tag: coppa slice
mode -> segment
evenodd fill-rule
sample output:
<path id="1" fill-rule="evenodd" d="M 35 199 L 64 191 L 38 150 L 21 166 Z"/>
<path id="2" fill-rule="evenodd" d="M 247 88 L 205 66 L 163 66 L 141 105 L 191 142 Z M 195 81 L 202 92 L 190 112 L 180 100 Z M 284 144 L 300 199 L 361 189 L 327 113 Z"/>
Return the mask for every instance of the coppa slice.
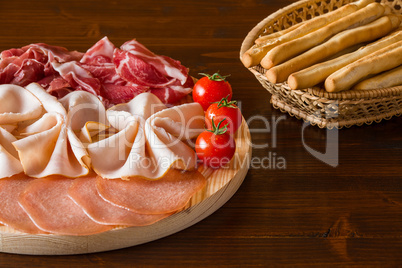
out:
<path id="1" fill-rule="evenodd" d="M 204 187 L 206 180 L 199 171 L 182 171 L 174 169 L 170 169 L 161 179 L 151 181 L 138 176 L 136 177 L 131 177 L 129 181 L 125 181 L 120 179 L 105 179 L 98 176 L 96 184 L 99 194 L 106 200 L 114 204 L 128 209 L 138 213 L 147 214 L 158 214 L 174 212 L 184 207 L 191 197 L 191 196 Z"/>
<path id="2" fill-rule="evenodd" d="M 91 219 L 100 224 L 115 225 L 142 226 L 149 225 L 158 221 L 172 214 L 170 213 L 149 215 L 151 214 L 139 214 L 123 208 L 116 206 L 111 203 L 104 200 L 98 193 L 96 187 L 96 176 L 94 173 L 93 175 L 75 179 L 68 191 L 70 197 L 73 199 L 75 203 L 82 207 L 84 211 Z"/>
<path id="3" fill-rule="evenodd" d="M 8 178 L 0 180 L 0 222 L 19 231 L 32 234 L 37 234 L 46 233 L 38 228 L 32 221 L 27 214 L 22 208 L 18 202 L 18 197 L 28 184 L 35 179 L 30 177 L 22 173 L 21 173 Z"/>
<path id="4" fill-rule="evenodd" d="M 46 178 L 36 179 L 29 184 L 25 190 L 20 196 L 19 200 L 20 204 L 30 217 L 35 224 L 41 229 L 51 233 L 63 235 L 90 235 L 110 230 L 114 226 L 102 225 L 91 220 L 84 212 L 81 207 L 76 204 L 68 195 L 68 190 L 73 180 L 71 179 L 59 176 L 52 176 Z"/>

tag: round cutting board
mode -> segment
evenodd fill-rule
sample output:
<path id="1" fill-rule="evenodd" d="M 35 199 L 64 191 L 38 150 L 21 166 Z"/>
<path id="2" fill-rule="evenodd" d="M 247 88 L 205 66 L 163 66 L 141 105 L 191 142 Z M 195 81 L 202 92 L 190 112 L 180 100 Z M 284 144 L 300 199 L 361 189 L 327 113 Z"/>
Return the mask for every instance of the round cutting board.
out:
<path id="1" fill-rule="evenodd" d="M 247 125 L 243 118 L 243 123 L 235 135 L 237 149 L 234 157 L 227 167 L 216 170 L 212 170 L 204 167 L 200 167 L 200 172 L 208 179 L 205 187 L 194 195 L 184 209 L 158 222 L 148 226 L 138 227 L 117 228 L 103 233 L 87 236 L 34 235 L 25 234 L 14 230 L 5 226 L 0 226 L 0 251 L 10 253 L 41 255 L 58 255 L 91 253 L 124 248 L 137 245 L 155 240 L 172 234 L 182 230 L 200 221 L 210 215 L 217 210 L 230 199 L 237 190 L 243 181 L 247 173 L 251 158 L 251 142 L 250 133 Z"/>

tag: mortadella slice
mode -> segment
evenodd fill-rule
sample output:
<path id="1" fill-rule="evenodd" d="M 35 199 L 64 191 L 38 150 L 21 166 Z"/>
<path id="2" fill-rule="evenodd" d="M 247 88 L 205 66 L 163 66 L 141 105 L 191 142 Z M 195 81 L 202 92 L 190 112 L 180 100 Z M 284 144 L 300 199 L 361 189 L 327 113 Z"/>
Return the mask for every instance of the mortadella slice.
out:
<path id="1" fill-rule="evenodd" d="M 54 234 L 65 235 L 90 235 L 103 232 L 112 229 L 114 226 L 102 225 L 97 223 L 90 219 L 84 212 L 81 207 L 76 204 L 68 195 L 68 190 L 73 180 L 71 179 L 59 176 L 52 176 L 46 178 L 36 179 L 29 184 L 25 190 L 20 196 L 19 200 L 20 204 L 30 217 L 35 224 L 41 229 Z"/>
<path id="2" fill-rule="evenodd" d="M 70 198 L 72 198 L 75 203 L 79 205 L 90 218 L 99 224 L 114 225 L 141 226 L 150 225 L 172 214 L 171 213 L 159 214 L 139 214 L 112 204 L 104 200 L 98 193 L 96 187 L 96 174 L 93 175 L 75 179 L 68 191 Z"/>
<path id="3" fill-rule="evenodd" d="M 174 212 L 184 207 L 192 196 L 198 191 L 202 189 L 206 183 L 206 179 L 197 171 L 182 171 L 174 169 L 170 169 L 160 180 L 148 180 L 138 176 L 132 177 L 128 181 L 119 179 L 110 180 L 98 176 L 97 181 L 97 189 L 99 194 L 106 200 L 114 204 L 138 213 L 145 214 L 158 214 Z"/>
<path id="4" fill-rule="evenodd" d="M 35 179 L 21 173 L 13 176 L 9 178 L 1 179 L 0 182 L 0 222 L 19 231 L 26 233 L 33 234 L 40 234 L 45 232 L 39 229 L 32 221 L 27 214 L 18 203 L 18 198 L 21 193 L 29 183 Z"/>

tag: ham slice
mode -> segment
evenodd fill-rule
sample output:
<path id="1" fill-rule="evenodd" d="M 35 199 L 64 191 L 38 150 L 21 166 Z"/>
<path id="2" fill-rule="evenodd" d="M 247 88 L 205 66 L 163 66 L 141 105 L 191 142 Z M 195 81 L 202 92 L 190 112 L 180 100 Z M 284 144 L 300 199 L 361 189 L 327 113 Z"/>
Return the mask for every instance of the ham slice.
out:
<path id="1" fill-rule="evenodd" d="M 92 175 L 76 179 L 74 181 L 69 189 L 69 195 L 75 203 L 82 207 L 84 211 L 91 219 L 100 224 L 115 225 L 138 226 L 143 226 L 152 224 L 172 214 L 171 213 L 161 214 L 139 214 L 114 205 L 104 200 L 98 193 L 96 187 L 96 175 Z"/>
<path id="2" fill-rule="evenodd" d="M 182 209 L 193 195 L 204 187 L 206 183 L 206 179 L 197 171 L 182 171 L 174 169 L 170 169 L 160 180 L 148 180 L 138 176 L 129 178 L 129 182 L 120 179 L 110 180 L 98 176 L 96 186 L 99 194 L 106 200 L 114 204 L 138 213 L 145 214 L 155 214 L 170 213 Z"/>
<path id="3" fill-rule="evenodd" d="M 43 111 L 42 105 L 35 96 L 25 89 L 19 86 L 13 85 L 0 85 L 0 163 L 2 163 L 2 167 L 0 170 L 0 178 L 8 177 L 22 172 L 23 170 L 18 153 L 13 144 L 17 141 L 17 138 L 12 134 L 18 126 L 40 117 Z"/>
<path id="4" fill-rule="evenodd" d="M 30 182 L 32 182 L 34 179 L 27 176 L 23 174 L 18 174 L 8 178 L 0 180 L 0 222 L 19 231 L 31 234 L 40 234 L 45 232 L 39 229 L 32 221 L 27 214 L 18 203 L 19 196 Z"/>
<path id="5" fill-rule="evenodd" d="M 93 168 L 97 174 L 105 178 L 113 179 L 140 176 L 152 179 L 160 178 L 172 167 L 184 170 L 193 170 L 196 165 L 196 154 L 183 140 L 191 139 L 203 131 L 204 122 L 203 109 L 197 102 L 168 108 L 156 97 L 150 93 L 142 93 L 128 103 L 115 106 L 107 111 L 108 121 L 118 132 L 101 140 L 89 144 L 87 148 L 91 159 Z M 105 155 L 109 156 L 106 160 Z"/>
<path id="6" fill-rule="evenodd" d="M 20 196 L 19 200 L 20 204 L 36 225 L 42 230 L 50 233 L 62 235 L 90 235 L 110 230 L 113 226 L 99 224 L 90 219 L 84 212 L 81 207 L 74 203 L 68 194 L 68 190 L 73 180 L 71 179 L 59 176 L 53 176 L 48 178 L 36 179 L 29 184 Z"/>
<path id="7" fill-rule="evenodd" d="M 37 118 L 42 114 L 42 106 L 40 101 L 32 94 L 24 88 L 19 86 L 6 84 L 8 85 L 0 85 L 0 124 L 10 124 L 16 123 Z"/>
<path id="8" fill-rule="evenodd" d="M 31 84 L 25 88 L 34 95 L 40 102 L 46 112 L 41 118 L 19 131 L 20 139 L 12 143 L 18 152 L 19 158 L 26 174 L 33 177 L 40 178 L 52 175 L 61 175 L 69 177 L 78 177 L 88 174 L 89 168 L 85 160 L 87 153 L 83 146 L 72 134 L 67 125 L 67 112 L 61 103 L 54 97 L 50 95 L 42 88 L 37 84 Z"/>

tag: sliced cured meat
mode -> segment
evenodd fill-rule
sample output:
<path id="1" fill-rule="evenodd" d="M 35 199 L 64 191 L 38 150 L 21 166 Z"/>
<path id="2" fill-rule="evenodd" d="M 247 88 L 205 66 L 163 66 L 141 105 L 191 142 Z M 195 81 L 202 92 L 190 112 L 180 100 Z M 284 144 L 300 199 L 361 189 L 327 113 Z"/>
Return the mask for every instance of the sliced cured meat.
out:
<path id="1" fill-rule="evenodd" d="M 203 131 L 204 121 L 204 113 L 202 107 L 197 103 L 185 104 L 168 108 L 154 95 L 150 93 L 142 93 L 126 104 L 117 105 L 107 110 L 107 118 L 112 127 L 118 131 L 116 133 L 88 144 L 87 149 L 92 162 L 92 166 L 96 173 L 104 178 L 114 179 L 141 176 L 150 179 L 159 179 L 172 167 L 184 170 L 194 170 L 196 163 L 196 153 L 183 140 L 190 139 L 194 135 Z"/>
<path id="2" fill-rule="evenodd" d="M 24 86 L 25 86 L 33 82 L 35 82 L 41 80 L 44 76 L 44 67 L 42 63 L 34 59 L 28 59 L 24 60 L 18 71 L 14 74 L 13 80 L 9 83 L 17 85 Z"/>
<path id="3" fill-rule="evenodd" d="M 71 61 L 72 62 L 61 63 L 63 64 L 55 63 L 52 64 L 53 68 L 76 90 L 81 90 L 89 92 L 97 96 L 100 96 L 100 92 L 101 84 L 99 80 L 91 75 L 92 74 L 80 66 L 77 62 Z"/>
<path id="4" fill-rule="evenodd" d="M 192 91 L 192 87 L 187 87 L 172 85 L 171 85 L 161 88 L 151 88 L 149 91 L 153 94 L 157 96 L 163 103 L 169 104 L 173 104 L 177 102 L 187 95 Z"/>
<path id="5" fill-rule="evenodd" d="M 182 85 L 186 82 L 188 74 L 188 69 L 181 65 L 179 61 L 176 61 L 166 56 L 162 56 L 156 55 L 150 51 L 144 46 L 140 43 L 134 39 L 130 41 L 125 42 L 121 47 L 122 50 L 129 52 L 139 58 L 145 61 L 154 67 L 158 72 L 167 77 L 170 77 L 174 79 L 178 79 Z"/>
<path id="6" fill-rule="evenodd" d="M 0 182 L 0 222 L 19 231 L 32 234 L 36 234 L 45 233 L 36 226 L 29 217 L 27 213 L 23 210 L 18 201 L 19 196 L 30 182 L 32 182 L 34 179 L 27 176 L 23 174 L 18 174 L 9 178 L 1 179 Z"/>
<path id="7" fill-rule="evenodd" d="M 193 195 L 204 187 L 206 180 L 198 171 L 183 171 L 170 169 L 160 180 L 148 180 L 141 177 L 132 177 L 127 181 L 119 179 L 109 180 L 98 176 L 97 181 L 97 189 L 99 194 L 106 200 L 114 204 L 128 209 L 138 213 L 147 214 L 157 214 L 174 212 L 184 207 Z"/>
<path id="8" fill-rule="evenodd" d="M 79 61 L 82 63 L 93 65 L 101 65 L 105 63 L 110 63 L 112 62 L 113 54 L 115 47 L 109 40 L 107 37 L 104 37 L 89 49 L 87 51 L 83 56 L 81 60 Z"/>
<path id="9" fill-rule="evenodd" d="M 113 62 L 115 65 L 117 73 L 125 80 L 136 84 L 144 86 L 159 87 L 163 87 L 170 84 L 174 82 L 174 79 L 169 79 L 159 72 L 153 65 L 134 54 L 129 52 L 118 49 L 117 48 L 114 52 Z"/>
<path id="10" fill-rule="evenodd" d="M 95 77 L 104 84 L 125 85 L 127 84 L 127 81 L 122 78 L 118 75 L 116 71 L 115 66 L 113 63 L 103 63 L 105 64 L 97 65 L 81 64 L 82 67 L 88 71 Z"/>
<path id="11" fill-rule="evenodd" d="M 149 225 L 158 221 L 172 214 L 171 213 L 163 214 L 139 214 L 112 204 L 104 200 L 98 193 L 96 187 L 96 175 L 95 175 L 75 179 L 68 191 L 69 195 L 77 205 L 81 206 L 85 213 L 93 220 L 101 224 L 114 225 L 141 226 Z"/>
<path id="12" fill-rule="evenodd" d="M 90 235 L 110 230 L 113 226 L 99 224 L 90 219 L 84 212 L 81 207 L 76 204 L 68 195 L 68 190 L 73 180 L 68 178 L 56 176 L 46 178 L 36 179 L 29 184 L 20 196 L 19 200 L 20 204 L 33 221 L 40 229 L 51 233 L 63 235 Z"/>
<path id="13" fill-rule="evenodd" d="M 104 83 L 102 89 L 102 94 L 105 98 L 109 100 L 110 104 L 114 104 L 125 103 L 129 101 L 138 95 L 149 90 L 149 87 L 137 85 L 132 83 L 127 83 L 126 85 L 122 85 L 110 84 Z"/>
<path id="14" fill-rule="evenodd" d="M 12 143 L 15 148 L 18 152 L 19 159 L 24 169 L 24 173 L 32 177 L 40 178 L 55 174 L 73 178 L 88 174 L 89 168 L 85 162 L 87 153 L 79 142 L 71 138 L 70 132 L 67 123 L 67 112 L 61 103 L 54 97 L 50 95 L 36 83 L 32 83 L 25 88 L 37 98 L 34 99 L 39 100 L 46 113 L 44 115 L 18 131 L 20 138 Z"/>
<path id="15" fill-rule="evenodd" d="M 50 45 L 43 43 L 35 43 L 37 44 L 32 44 L 24 47 L 21 49 L 26 50 L 30 48 L 34 48 L 36 50 L 34 51 L 39 51 L 43 54 L 46 55 L 49 61 L 55 61 L 60 63 L 64 62 L 75 61 L 79 61 L 82 57 L 84 53 L 83 53 L 76 51 L 70 51 L 63 47 Z"/>

